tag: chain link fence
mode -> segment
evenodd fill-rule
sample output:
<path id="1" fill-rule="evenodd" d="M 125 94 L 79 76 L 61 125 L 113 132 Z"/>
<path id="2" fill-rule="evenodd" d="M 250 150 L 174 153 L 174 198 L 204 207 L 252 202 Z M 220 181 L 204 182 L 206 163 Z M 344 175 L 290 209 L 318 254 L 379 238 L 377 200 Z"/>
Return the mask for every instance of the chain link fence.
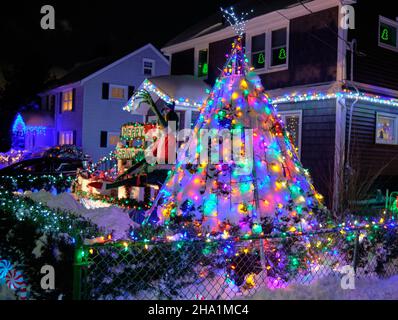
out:
<path id="1" fill-rule="evenodd" d="M 75 299 L 127 299 L 150 300 L 156 299 L 185 300 L 223 300 L 249 298 L 264 288 L 280 288 L 292 283 L 309 285 L 315 281 L 327 276 L 335 276 L 341 279 L 343 269 L 350 265 L 356 272 L 357 277 L 388 277 L 398 273 L 398 235 L 396 229 L 380 230 L 371 228 L 362 230 L 325 232 L 308 235 L 250 239 L 209 241 L 203 240 L 163 242 L 122 242 L 80 247 L 76 253 L 75 280 Z"/>

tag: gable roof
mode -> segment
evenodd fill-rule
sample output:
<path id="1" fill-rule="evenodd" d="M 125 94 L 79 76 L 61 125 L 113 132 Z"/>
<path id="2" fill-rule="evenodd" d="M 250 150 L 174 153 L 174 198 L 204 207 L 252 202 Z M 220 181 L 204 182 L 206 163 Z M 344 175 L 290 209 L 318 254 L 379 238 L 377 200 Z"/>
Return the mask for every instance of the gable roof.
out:
<path id="1" fill-rule="evenodd" d="M 229 24 L 223 21 L 222 14 L 223 13 L 219 12 L 210 16 L 206 19 L 198 23 L 177 36 L 163 46 L 166 48 L 170 46 L 200 37 L 229 27 Z M 275 11 L 301 5 L 299 0 L 294 0 L 244 0 L 234 6 L 236 12 L 249 12 L 253 9 L 253 13 L 249 14 L 250 19 Z M 305 4 L 314 0 L 300 1 Z"/>
<path id="2" fill-rule="evenodd" d="M 150 42 L 148 44 L 128 54 L 121 57 L 116 58 L 114 57 L 98 58 L 85 63 L 78 64 L 69 72 L 63 77 L 59 79 L 53 81 L 48 84 L 47 91 L 52 90 L 59 87 L 71 84 L 78 82 L 84 82 L 117 65 L 134 56 L 147 49 L 152 49 L 165 63 L 170 64 L 169 60 L 154 46 Z"/>

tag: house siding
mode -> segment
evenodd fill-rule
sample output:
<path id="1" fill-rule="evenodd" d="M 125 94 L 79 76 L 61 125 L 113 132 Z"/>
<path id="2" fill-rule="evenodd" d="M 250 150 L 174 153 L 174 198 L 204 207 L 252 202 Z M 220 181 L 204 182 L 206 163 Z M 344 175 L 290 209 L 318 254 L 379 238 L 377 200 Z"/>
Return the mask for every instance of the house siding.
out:
<path id="1" fill-rule="evenodd" d="M 327 205 L 331 204 L 333 192 L 333 183 L 334 161 L 335 152 L 334 147 L 335 143 L 336 111 L 336 99 L 307 102 L 287 104 L 281 104 L 277 106 L 277 111 L 295 111 L 302 110 L 301 148 L 301 161 L 304 167 L 310 171 L 315 187 L 324 197 Z"/>
<path id="2" fill-rule="evenodd" d="M 378 45 L 379 14 L 394 21 L 395 21 L 398 14 L 396 8 L 396 3 L 392 1 L 384 1 L 383 5 L 377 6 L 372 2 L 360 1 L 358 4 L 354 5 L 356 17 L 355 21 L 356 25 L 354 30 L 349 30 L 348 35 L 349 41 L 356 39 L 357 43 L 357 51 L 362 54 L 355 54 L 354 67 L 354 81 L 391 89 L 398 90 L 398 83 L 397 79 L 398 71 L 398 52 L 383 48 Z M 347 61 L 350 62 L 350 54 L 348 51 Z"/>
<path id="3" fill-rule="evenodd" d="M 384 190 L 388 188 L 398 192 L 398 145 L 376 144 L 376 121 L 377 113 L 388 113 L 398 115 L 398 110 L 396 107 L 382 106 L 384 105 L 357 102 L 354 107 L 352 122 L 351 147 L 350 149 L 351 157 L 351 166 L 360 171 L 363 180 L 369 180 L 374 177 L 379 176 L 376 180 L 374 188 L 378 187 Z M 346 136 L 348 137 L 348 124 L 349 115 L 347 115 L 347 132 Z M 348 106 L 353 102 L 348 101 Z"/>
<path id="4" fill-rule="evenodd" d="M 210 85 L 214 85 L 216 79 L 220 76 L 222 68 L 223 68 L 226 62 L 226 54 L 232 50 L 232 43 L 234 42 L 234 38 L 229 38 L 221 41 L 214 42 L 209 44 L 209 71 L 207 81 Z"/>
<path id="5" fill-rule="evenodd" d="M 285 70 L 259 74 L 265 87 L 270 90 L 278 88 L 336 81 L 337 75 L 338 19 L 338 7 L 334 7 L 329 9 L 310 14 L 290 20 L 289 45 L 289 67 Z M 210 85 L 214 85 L 215 81 L 220 74 L 225 62 L 225 55 L 231 51 L 231 45 L 235 39 L 233 37 L 210 43 L 209 44 L 209 72 L 207 81 Z M 194 75 L 194 48 L 172 54 L 172 62 L 171 73 L 174 75 L 187 74 Z"/>
<path id="6" fill-rule="evenodd" d="M 116 85 L 131 86 L 138 88 L 148 76 L 143 75 L 142 62 L 144 58 L 155 60 L 155 72 L 154 76 L 169 75 L 169 64 L 150 48 L 141 52 L 90 79 L 84 83 L 84 93 L 83 132 L 83 150 L 92 156 L 93 160 L 97 160 L 101 157 L 110 153 L 116 146 L 108 144 L 106 148 L 100 148 L 100 141 L 101 131 L 113 132 L 118 133 L 123 124 L 129 122 L 143 122 L 143 117 L 139 115 L 133 115 L 121 110 L 128 100 L 122 100 L 102 99 L 102 84 L 107 83 Z"/>
<path id="7" fill-rule="evenodd" d="M 175 53 L 172 55 L 171 64 L 171 74 L 174 75 L 194 75 L 194 55 L 195 51 L 192 47 L 192 49 L 190 49 Z"/>
<path id="8" fill-rule="evenodd" d="M 269 90 L 279 88 L 335 81 L 337 76 L 337 49 L 338 39 L 337 35 L 338 29 L 337 25 L 338 19 L 338 7 L 329 9 L 293 19 L 290 22 L 289 49 L 289 69 L 260 75 L 264 86 Z"/>

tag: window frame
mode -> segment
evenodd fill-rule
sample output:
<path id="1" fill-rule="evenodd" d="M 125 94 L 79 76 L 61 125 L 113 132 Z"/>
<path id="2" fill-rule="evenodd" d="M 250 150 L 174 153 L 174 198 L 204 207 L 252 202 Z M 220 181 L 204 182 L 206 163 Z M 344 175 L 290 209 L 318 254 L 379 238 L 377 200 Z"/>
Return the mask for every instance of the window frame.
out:
<path id="1" fill-rule="evenodd" d="M 280 117 L 286 127 L 286 116 L 298 116 L 299 118 L 299 126 L 298 143 L 299 144 L 294 147 L 298 148 L 298 155 L 299 159 L 301 159 L 302 141 L 302 137 L 303 125 L 302 127 L 303 121 L 303 111 L 301 110 L 290 110 L 282 111 L 278 110 L 278 116 Z M 287 131 L 287 126 L 286 129 Z"/>
<path id="2" fill-rule="evenodd" d="M 74 145 L 74 131 L 72 130 L 62 130 L 64 131 L 59 131 L 59 139 L 58 144 L 59 146 L 68 145 Z M 61 140 L 63 136 L 64 135 L 66 134 L 70 134 L 71 140 L 72 140 L 71 143 L 65 143 L 61 144 Z"/>
<path id="3" fill-rule="evenodd" d="M 271 28 L 269 31 L 269 37 L 267 37 L 266 42 L 268 42 L 266 46 L 267 53 L 269 57 L 268 61 L 266 58 L 266 61 L 268 70 L 278 71 L 288 69 L 289 57 L 289 26 L 285 26 L 287 27 L 279 27 Z M 286 58 L 286 62 L 283 64 L 272 66 L 272 56 L 273 52 L 272 41 L 272 33 L 275 31 L 281 30 L 282 29 L 286 29 L 286 52 L 287 56 Z M 281 47 L 274 47 L 277 48 L 283 48 Z"/>
<path id="4" fill-rule="evenodd" d="M 195 72 L 194 70 L 195 77 L 200 78 L 198 79 L 207 80 L 208 78 L 208 72 L 207 75 L 206 75 L 199 77 L 198 69 L 199 63 L 199 52 L 202 51 L 206 50 L 207 52 L 207 64 L 209 64 L 209 46 L 203 45 L 205 46 L 200 46 L 195 48 L 194 59 L 194 64 Z"/>
<path id="5" fill-rule="evenodd" d="M 109 84 L 109 89 L 108 96 L 109 100 L 122 101 L 124 101 L 128 99 L 127 97 L 128 95 L 128 86 L 122 85 L 113 84 Z M 122 98 L 116 98 L 112 96 L 112 88 L 123 89 L 124 93 L 124 97 Z"/>
<path id="6" fill-rule="evenodd" d="M 397 52 L 398 52 L 398 21 L 393 20 L 383 16 L 379 15 L 378 30 L 377 35 L 378 33 L 378 46 L 382 48 L 391 50 Z M 396 45 L 394 46 L 389 45 L 381 42 L 380 39 L 380 28 L 382 23 L 385 24 L 390 25 L 390 26 L 395 28 L 396 30 Z"/>
<path id="7" fill-rule="evenodd" d="M 114 131 L 108 131 L 107 142 L 108 142 L 107 144 L 109 148 L 109 146 L 112 147 L 117 146 L 117 145 L 120 141 L 120 132 Z M 118 142 L 116 144 L 112 144 L 111 141 L 111 137 L 113 136 L 117 136 L 118 138 Z"/>
<path id="8" fill-rule="evenodd" d="M 258 74 L 262 74 L 288 70 L 289 66 L 289 62 L 290 32 L 290 22 L 283 22 L 285 23 L 280 23 L 266 27 L 259 29 L 261 28 L 247 32 L 246 40 L 247 56 L 250 61 L 250 63 L 253 67 L 252 58 L 253 53 L 252 50 L 252 38 L 261 34 L 265 33 L 265 64 L 264 68 L 258 69 L 253 70 Z M 286 52 L 287 54 L 286 63 L 282 65 L 271 66 L 272 42 L 272 32 L 281 29 L 286 29 Z"/>
<path id="9" fill-rule="evenodd" d="M 267 68 L 267 62 L 266 64 L 267 58 L 267 41 L 268 37 L 267 36 L 267 32 L 261 32 L 261 33 L 253 35 L 250 38 L 250 58 L 251 66 L 253 66 L 253 54 L 264 52 L 264 57 L 265 59 L 264 66 L 263 68 L 253 69 L 256 71 L 266 70 Z M 262 51 L 257 51 L 253 52 L 252 48 L 253 40 L 254 37 L 260 36 L 263 35 L 264 35 L 264 50 Z"/>
<path id="10" fill-rule="evenodd" d="M 74 103 L 73 94 L 73 89 L 69 89 L 62 92 L 61 110 L 61 113 L 70 112 L 72 112 L 74 108 L 73 103 Z M 66 95 L 67 93 L 70 94 L 70 100 L 65 100 Z M 65 103 L 70 103 L 70 109 L 68 108 L 67 110 L 65 107 Z"/>
<path id="11" fill-rule="evenodd" d="M 381 112 L 376 112 L 375 134 L 375 144 L 382 145 L 398 145 L 398 114 L 389 113 Z M 394 141 L 392 142 L 387 142 L 379 139 L 377 134 L 378 122 L 379 117 L 390 118 L 394 120 Z"/>
<path id="12" fill-rule="evenodd" d="M 144 76 L 148 76 L 153 77 L 155 75 L 156 61 L 154 59 L 144 58 L 143 57 L 142 64 L 142 73 Z M 149 75 L 145 74 L 145 69 L 148 69 L 145 67 L 145 63 L 148 62 L 152 63 L 151 74 L 152 75 Z"/>

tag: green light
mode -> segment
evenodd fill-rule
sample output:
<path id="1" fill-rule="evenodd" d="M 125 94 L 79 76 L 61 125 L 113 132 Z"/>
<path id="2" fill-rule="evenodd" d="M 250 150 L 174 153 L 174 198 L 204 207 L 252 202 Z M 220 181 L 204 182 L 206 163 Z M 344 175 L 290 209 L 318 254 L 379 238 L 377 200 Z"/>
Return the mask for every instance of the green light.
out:
<path id="1" fill-rule="evenodd" d="M 258 56 L 258 58 L 257 63 L 260 64 L 264 64 L 265 62 L 265 57 L 264 53 L 260 53 Z"/>
<path id="2" fill-rule="evenodd" d="M 281 60 L 285 60 L 287 57 L 286 50 L 285 48 L 281 48 L 279 51 L 279 56 L 277 57 Z"/>
<path id="3" fill-rule="evenodd" d="M 217 198 L 215 194 L 211 194 L 208 201 L 205 201 L 203 208 L 204 214 L 207 216 L 212 215 L 213 211 L 216 209 L 217 205 Z"/>
<path id="4" fill-rule="evenodd" d="M 240 190 L 242 193 L 246 193 L 250 191 L 251 185 L 250 183 L 242 183 L 240 186 Z"/>
<path id="5" fill-rule="evenodd" d="M 204 63 L 202 69 L 202 75 L 207 75 L 208 73 L 208 63 Z"/>
<path id="6" fill-rule="evenodd" d="M 381 36 L 382 40 L 387 41 L 389 40 L 389 33 L 387 28 L 385 28 L 382 30 L 382 34 Z"/>

